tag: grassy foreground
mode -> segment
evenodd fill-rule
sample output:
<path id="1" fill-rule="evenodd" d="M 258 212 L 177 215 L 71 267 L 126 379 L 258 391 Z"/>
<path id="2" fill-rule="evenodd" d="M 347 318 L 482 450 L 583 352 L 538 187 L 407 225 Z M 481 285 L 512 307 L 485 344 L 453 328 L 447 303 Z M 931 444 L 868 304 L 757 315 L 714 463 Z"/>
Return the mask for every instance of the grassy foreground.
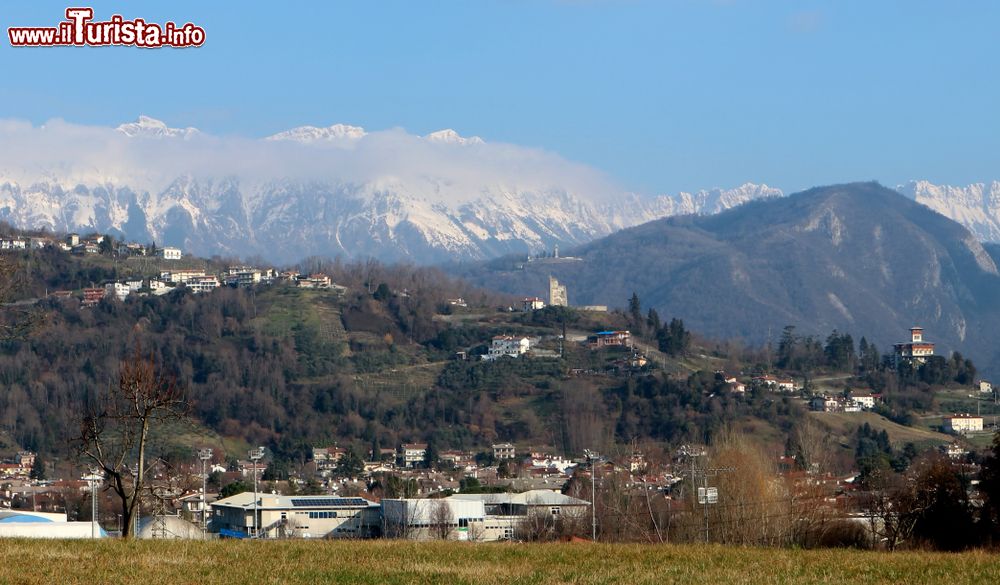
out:
<path id="1" fill-rule="evenodd" d="M 855 585 L 862 583 L 993 583 L 1000 579 L 1000 556 L 979 552 L 959 554 L 917 553 L 874 553 L 836 550 L 810 551 L 729 548 L 718 546 L 646 546 L 642 545 L 417 543 L 384 541 L 352 542 L 192 542 L 50 541 L 0 540 L 0 583 L 140 583 L 144 585 L 224 584 L 411 583 L 639 583 L 712 585 L 722 583 L 841 583 Z"/>

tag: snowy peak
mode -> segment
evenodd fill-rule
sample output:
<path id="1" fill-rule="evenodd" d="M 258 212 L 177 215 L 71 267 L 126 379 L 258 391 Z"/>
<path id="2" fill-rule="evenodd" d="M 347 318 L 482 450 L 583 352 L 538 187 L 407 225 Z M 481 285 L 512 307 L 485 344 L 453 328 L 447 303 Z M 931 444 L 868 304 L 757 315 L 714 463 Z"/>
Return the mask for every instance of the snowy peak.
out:
<path id="1" fill-rule="evenodd" d="M 913 180 L 904 185 L 897 186 L 896 190 L 906 196 L 961 224 L 968 229 L 981 241 L 1000 242 L 1000 181 L 993 181 L 989 183 L 974 183 L 964 186 L 938 185 L 925 180 Z"/>
<path id="2" fill-rule="evenodd" d="M 476 145 L 486 143 L 483 139 L 477 136 L 468 137 L 468 138 L 462 136 L 452 129 L 443 129 L 426 135 L 424 138 L 431 142 L 464 145 Z"/>
<path id="3" fill-rule="evenodd" d="M 362 138 L 368 134 L 363 127 L 340 124 L 335 124 L 328 127 L 301 126 L 269 136 L 266 140 L 277 141 L 291 141 L 303 143 L 309 143 L 340 140 L 353 140 Z"/>
<path id="4" fill-rule="evenodd" d="M 163 121 L 143 115 L 139 115 L 137 121 L 123 124 L 117 127 L 118 131 L 130 137 L 165 138 L 178 138 L 187 139 L 199 134 L 199 130 L 191 127 L 185 128 L 170 128 Z"/>

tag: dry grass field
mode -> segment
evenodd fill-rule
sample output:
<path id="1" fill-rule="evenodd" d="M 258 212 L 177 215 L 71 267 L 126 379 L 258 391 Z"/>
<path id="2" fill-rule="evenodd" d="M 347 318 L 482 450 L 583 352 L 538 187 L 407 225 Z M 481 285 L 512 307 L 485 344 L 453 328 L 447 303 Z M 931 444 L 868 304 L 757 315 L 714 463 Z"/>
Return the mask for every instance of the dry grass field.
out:
<path id="1" fill-rule="evenodd" d="M 227 541 L 197 542 L 46 541 L 0 540 L 0 584 L 135 583 L 142 585 L 380 583 L 399 584 L 433 583 L 522 584 L 601 583 L 713 585 L 727 583 L 767 584 L 784 583 L 864 584 L 869 583 L 918 584 L 996 583 L 1000 576 L 1000 556 L 979 552 L 959 554 L 919 553 L 876 553 L 841 550 L 814 551 L 731 548 L 716 546 L 655 546 L 643 545 L 418 543 L 385 541 L 349 542 L 294 541 L 250 542 Z"/>

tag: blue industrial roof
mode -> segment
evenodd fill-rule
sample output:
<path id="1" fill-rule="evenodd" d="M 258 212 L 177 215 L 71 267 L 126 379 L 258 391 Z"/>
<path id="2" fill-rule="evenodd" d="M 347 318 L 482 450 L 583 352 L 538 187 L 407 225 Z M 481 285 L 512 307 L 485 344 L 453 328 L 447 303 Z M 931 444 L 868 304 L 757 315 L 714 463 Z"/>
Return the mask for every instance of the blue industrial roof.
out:
<path id="1" fill-rule="evenodd" d="M 28 514 L 22 514 L 15 512 L 5 512 L 0 514 L 0 523 L 50 523 L 53 521 L 49 518 L 41 517 Z"/>

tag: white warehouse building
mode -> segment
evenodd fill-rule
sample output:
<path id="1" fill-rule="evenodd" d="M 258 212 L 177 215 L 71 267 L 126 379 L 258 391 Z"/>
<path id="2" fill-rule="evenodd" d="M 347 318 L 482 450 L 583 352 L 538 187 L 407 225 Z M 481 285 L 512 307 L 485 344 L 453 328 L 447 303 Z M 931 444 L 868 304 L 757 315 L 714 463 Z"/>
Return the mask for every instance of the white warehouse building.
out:
<path id="1" fill-rule="evenodd" d="M 212 503 L 212 530 L 225 537 L 245 538 L 253 535 L 255 525 L 260 538 L 369 538 L 376 535 L 379 524 L 379 505 L 360 497 L 314 496 L 289 496 L 258 493 L 258 499 L 255 507 L 253 492 L 244 492 Z M 256 508 L 257 522 L 253 522 Z"/>
<path id="2" fill-rule="evenodd" d="M 474 494 L 457 494 L 441 499 L 382 500 L 383 534 L 388 537 L 422 540 L 439 539 L 493 541 L 518 539 L 529 522 L 537 523 L 540 518 L 552 522 L 561 519 L 579 522 L 589 517 L 590 502 L 548 490 L 531 490 L 522 493 Z"/>
<path id="3" fill-rule="evenodd" d="M 461 501 L 448 498 L 438 499 L 383 499 L 381 503 L 382 507 L 383 533 L 388 538 L 406 538 L 416 540 L 451 539 L 456 540 L 500 540 L 496 534 L 486 534 L 485 507 L 481 501 Z"/>

